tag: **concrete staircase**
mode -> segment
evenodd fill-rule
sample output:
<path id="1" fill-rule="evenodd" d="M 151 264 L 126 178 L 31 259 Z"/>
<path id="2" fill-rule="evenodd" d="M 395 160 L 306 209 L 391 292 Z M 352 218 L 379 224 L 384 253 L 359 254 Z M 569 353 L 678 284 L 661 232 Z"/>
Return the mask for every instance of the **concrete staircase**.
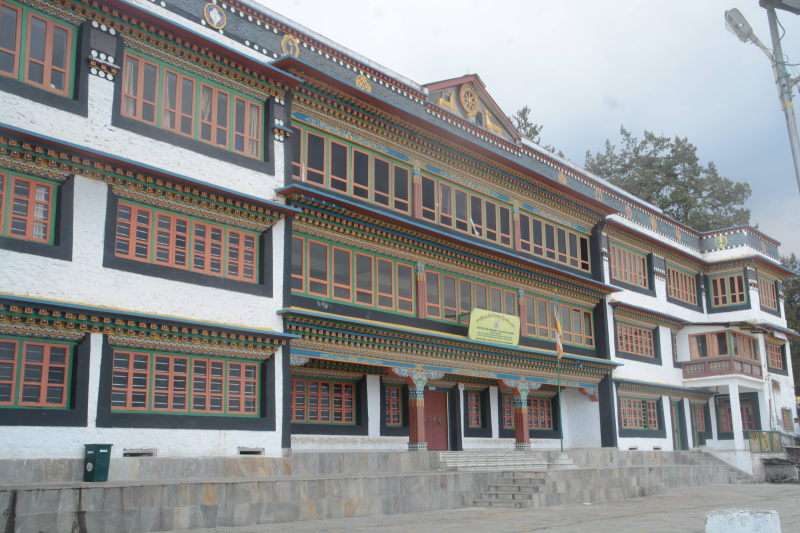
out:
<path id="1" fill-rule="evenodd" d="M 474 502 L 474 506 L 487 507 L 520 508 L 582 503 L 599 503 L 658 494 L 674 487 L 737 483 L 753 483 L 751 477 L 712 455 L 700 451 L 682 452 L 624 452 L 604 450 L 595 452 L 583 450 L 575 454 L 585 461 L 575 470 L 536 470 L 512 469 L 502 472 Z M 549 459 L 552 453 L 544 452 L 544 456 Z"/>
<path id="2" fill-rule="evenodd" d="M 483 450 L 479 451 L 440 452 L 440 461 L 445 470 L 468 471 L 502 471 L 506 470 L 523 471 L 547 470 L 548 464 L 542 457 L 540 453 L 529 451 L 500 451 Z"/>

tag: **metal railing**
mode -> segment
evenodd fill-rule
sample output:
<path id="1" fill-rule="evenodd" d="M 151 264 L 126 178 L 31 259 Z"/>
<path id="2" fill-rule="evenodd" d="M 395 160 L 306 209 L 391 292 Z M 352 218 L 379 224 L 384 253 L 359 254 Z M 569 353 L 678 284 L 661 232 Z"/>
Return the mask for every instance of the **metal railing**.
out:
<path id="1" fill-rule="evenodd" d="M 751 453 L 778 453 L 783 451 L 781 432 L 777 431 L 764 431 L 751 430 L 745 431 L 749 444 Z"/>

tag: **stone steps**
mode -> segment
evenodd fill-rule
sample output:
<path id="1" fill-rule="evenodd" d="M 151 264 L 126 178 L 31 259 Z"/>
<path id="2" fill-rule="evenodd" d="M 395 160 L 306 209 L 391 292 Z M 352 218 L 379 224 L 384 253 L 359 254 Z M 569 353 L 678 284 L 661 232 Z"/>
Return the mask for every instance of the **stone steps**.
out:
<path id="1" fill-rule="evenodd" d="M 440 452 L 440 461 L 444 469 L 464 471 L 475 470 L 493 471 L 514 470 L 547 470 L 547 464 L 538 453 L 523 451 L 502 452 L 488 451 L 464 451 L 460 452 Z"/>

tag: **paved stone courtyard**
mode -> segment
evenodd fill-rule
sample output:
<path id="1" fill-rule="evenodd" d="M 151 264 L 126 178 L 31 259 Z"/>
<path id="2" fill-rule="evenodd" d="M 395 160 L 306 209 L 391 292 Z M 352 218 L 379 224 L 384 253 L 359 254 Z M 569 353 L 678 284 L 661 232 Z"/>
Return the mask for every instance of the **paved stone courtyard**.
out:
<path id="1" fill-rule="evenodd" d="M 264 526 L 197 530 L 193 533 L 300 533 L 323 532 L 337 533 L 358 532 L 396 533 L 419 532 L 452 533 L 506 533 L 540 531 L 566 533 L 703 533 L 706 512 L 726 507 L 777 510 L 781 516 L 782 533 L 800 533 L 800 484 L 779 485 L 761 484 L 756 485 L 728 485 L 693 487 L 673 490 L 665 494 L 619 502 L 591 505 L 572 505 L 535 509 L 494 509 L 476 508 L 348 519 L 338 519 L 277 524 Z"/>

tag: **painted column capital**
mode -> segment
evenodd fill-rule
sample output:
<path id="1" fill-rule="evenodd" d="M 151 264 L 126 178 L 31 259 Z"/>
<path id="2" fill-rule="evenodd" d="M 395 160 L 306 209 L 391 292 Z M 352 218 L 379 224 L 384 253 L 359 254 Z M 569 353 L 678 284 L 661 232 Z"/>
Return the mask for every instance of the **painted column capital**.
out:
<path id="1" fill-rule="evenodd" d="M 518 398 L 522 403 L 527 403 L 527 397 L 530 391 L 537 390 L 541 387 L 541 384 L 519 380 L 503 380 L 503 384 L 510 388 L 514 391 L 515 403 Z"/>
<path id="2" fill-rule="evenodd" d="M 428 380 L 433 380 L 440 379 L 444 376 L 444 372 L 439 372 L 425 371 L 420 369 L 400 368 L 392 368 L 391 370 L 396 376 L 406 378 L 408 384 L 410 388 L 410 392 L 423 392 Z"/>

